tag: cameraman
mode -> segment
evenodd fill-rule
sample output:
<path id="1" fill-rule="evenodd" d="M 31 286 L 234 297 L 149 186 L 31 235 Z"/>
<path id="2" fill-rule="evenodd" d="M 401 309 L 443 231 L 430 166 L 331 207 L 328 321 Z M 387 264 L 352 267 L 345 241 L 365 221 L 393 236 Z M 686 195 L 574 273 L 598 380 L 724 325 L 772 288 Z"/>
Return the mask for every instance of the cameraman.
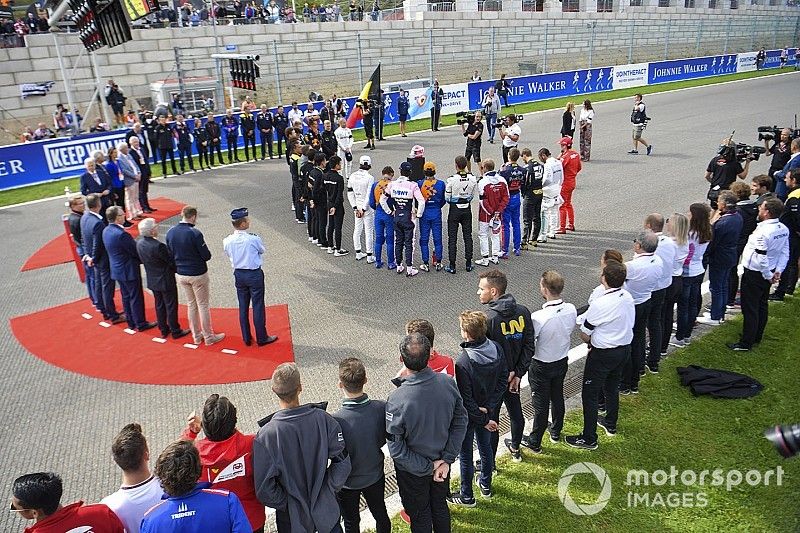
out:
<path id="1" fill-rule="evenodd" d="M 737 160 L 736 153 L 736 148 L 732 145 L 730 137 L 722 142 L 720 153 L 710 161 L 706 171 L 705 178 L 709 183 L 710 187 L 707 196 L 712 209 L 717 209 L 717 200 L 720 191 L 729 189 L 730 185 L 735 182 L 737 178 L 741 179 L 745 179 L 748 173 L 752 155 L 746 156 L 744 166 Z"/>
<path id="2" fill-rule="evenodd" d="M 779 139 L 773 139 L 773 143 L 770 148 L 768 139 L 764 139 L 764 146 L 768 153 L 772 154 L 772 158 L 768 172 L 768 175 L 773 179 L 771 192 L 775 192 L 777 181 L 774 176 L 775 172 L 782 170 L 791 157 L 790 142 L 791 131 L 787 128 L 781 130 Z"/>
<path id="3" fill-rule="evenodd" d="M 521 129 L 517 122 L 517 116 L 513 114 L 505 117 L 503 120 L 502 126 L 500 126 L 500 135 L 502 142 L 502 154 L 504 164 L 508 162 L 508 152 L 513 148 L 517 148 L 521 133 Z"/>
<path id="4" fill-rule="evenodd" d="M 467 170 L 471 173 L 471 157 L 475 162 L 479 164 L 481 160 L 480 149 L 481 149 L 482 135 L 484 130 L 484 126 L 482 122 L 482 115 L 480 111 L 476 111 L 473 120 L 467 123 L 463 122 L 460 124 L 463 136 L 466 137 L 466 146 L 464 155 L 467 160 Z"/>

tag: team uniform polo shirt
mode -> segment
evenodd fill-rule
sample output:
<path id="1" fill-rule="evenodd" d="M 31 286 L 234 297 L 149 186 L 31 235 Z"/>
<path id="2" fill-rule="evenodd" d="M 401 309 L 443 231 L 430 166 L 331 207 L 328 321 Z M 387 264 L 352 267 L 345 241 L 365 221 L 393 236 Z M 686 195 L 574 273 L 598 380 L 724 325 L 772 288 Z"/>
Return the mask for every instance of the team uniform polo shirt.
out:
<path id="1" fill-rule="evenodd" d="M 559 299 L 544 303 L 542 309 L 536 311 L 531 314 L 535 337 L 535 348 L 534 359 L 546 363 L 555 362 L 567 357 L 570 346 L 570 337 L 576 321 L 577 313 L 575 306 Z"/>
<path id="2" fill-rule="evenodd" d="M 654 290 L 661 290 L 669 287 L 672 282 L 673 270 L 678 252 L 677 245 L 673 239 L 660 232 L 656 234 L 658 237 L 658 245 L 655 254 L 662 262 L 662 273 Z M 680 271 L 679 273 L 675 275 L 680 275 Z"/>
<path id="3" fill-rule="evenodd" d="M 152 507 L 160 502 L 164 493 L 159 481 L 154 475 L 147 480 L 139 484 L 128 486 L 123 486 L 116 492 L 104 498 L 101 503 L 107 505 L 117 516 L 123 524 L 127 533 L 139 533 L 142 519 L 145 513 Z"/>
<path id="4" fill-rule="evenodd" d="M 617 288 L 615 289 L 608 289 L 591 303 L 584 317 L 584 321 L 580 328 L 583 333 L 591 337 L 591 346 L 595 348 L 604 349 L 614 348 L 631 344 L 633 337 L 633 327 L 635 319 L 635 307 L 632 296 L 624 289 Z"/>
<path id="5" fill-rule="evenodd" d="M 789 229 L 777 219 L 769 219 L 759 223 L 754 232 L 750 235 L 742 255 L 742 266 L 747 269 L 760 272 L 765 280 L 770 280 L 775 272 L 782 273 L 786 267 L 789 255 Z"/>
<path id="6" fill-rule="evenodd" d="M 662 260 L 653 253 L 635 254 L 634 259 L 625 263 L 627 270 L 627 276 L 624 287 L 630 294 L 633 299 L 635 305 L 642 304 L 651 298 L 652 292 L 656 290 L 664 269 Z"/>

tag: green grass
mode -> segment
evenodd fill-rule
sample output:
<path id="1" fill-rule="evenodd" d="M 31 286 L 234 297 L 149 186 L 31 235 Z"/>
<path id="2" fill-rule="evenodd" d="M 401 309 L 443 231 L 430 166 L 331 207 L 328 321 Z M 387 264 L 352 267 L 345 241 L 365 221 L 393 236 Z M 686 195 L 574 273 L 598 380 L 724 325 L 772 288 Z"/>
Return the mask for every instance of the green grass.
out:
<path id="1" fill-rule="evenodd" d="M 783 460 L 761 434 L 769 426 L 800 421 L 797 347 L 800 343 L 797 317 L 800 312 L 800 297 L 794 297 L 781 304 L 771 304 L 769 322 L 763 343 L 750 353 L 731 352 L 723 343 L 737 340 L 742 325 L 739 316 L 663 360 L 660 375 L 643 378 L 640 395 L 621 398 L 618 436 L 611 438 L 602 434 L 598 451 L 582 451 L 545 441 L 543 454 L 537 456 L 523 449 L 524 462 L 516 465 L 505 458 L 498 464 L 501 474 L 494 479 L 494 498 L 490 501 L 479 499 L 477 509 L 453 509 L 453 532 L 603 531 L 691 531 L 714 532 L 743 531 L 800 531 L 800 514 L 796 505 L 800 498 L 800 460 Z M 752 487 L 744 483 L 728 492 L 724 487 L 674 486 L 626 487 L 628 469 L 669 470 L 673 464 L 679 471 L 724 469 L 755 470 L 784 469 L 782 486 Z M 571 515 L 558 500 L 557 483 L 567 466 L 583 461 L 595 462 L 606 470 L 614 487 L 607 507 L 591 517 Z M 766 387 L 758 396 L 743 400 L 726 400 L 694 395 L 680 385 L 675 368 L 691 364 L 734 371 L 753 376 Z M 705 492 L 708 504 L 701 508 L 628 508 L 628 490 L 653 494 Z M 599 494 L 599 482 L 591 475 L 577 475 L 569 487 L 569 494 L 579 503 L 593 504 Z M 582 428 L 582 411 L 577 409 L 567 416 L 564 434 L 577 434 Z M 395 518 L 396 531 L 408 531 L 408 527 Z"/>
<path id="2" fill-rule="evenodd" d="M 602 101 L 631 96 L 637 93 L 650 94 L 685 88 L 709 85 L 729 81 L 773 75 L 781 72 L 778 68 L 770 70 L 731 74 L 717 77 L 675 82 L 643 87 L 604 92 L 588 95 L 594 103 Z M 78 179 L 64 179 L 0 192 L 0 206 L 3 206 L 56 196 L 63 194 L 65 186 L 69 186 L 71 191 L 78 191 Z M 585 96 L 579 95 L 575 97 L 566 97 L 510 106 L 507 110 L 519 114 L 552 109 L 563 108 L 568 101 L 578 101 Z M 427 130 L 430 126 L 430 118 L 428 117 L 407 122 L 406 127 L 408 132 Z M 384 127 L 384 136 L 391 136 L 399 134 L 399 124 L 389 124 Z M 453 114 L 441 117 L 441 126 L 456 125 L 456 118 Z M 363 130 L 356 130 L 353 139 L 364 142 L 365 138 Z M 160 165 L 152 165 L 153 177 L 161 177 L 161 169 Z M 239 149 L 239 157 L 243 159 L 243 149 Z M 197 166 L 197 157 L 194 164 Z"/>

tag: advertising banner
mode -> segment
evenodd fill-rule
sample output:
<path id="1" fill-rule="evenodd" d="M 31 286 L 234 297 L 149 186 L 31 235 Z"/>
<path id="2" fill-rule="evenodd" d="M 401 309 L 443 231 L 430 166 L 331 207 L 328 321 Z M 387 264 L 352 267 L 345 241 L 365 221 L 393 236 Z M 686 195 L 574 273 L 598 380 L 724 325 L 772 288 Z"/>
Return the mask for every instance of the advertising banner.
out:
<path id="1" fill-rule="evenodd" d="M 767 56 L 764 68 L 778 68 L 781 66 L 780 62 L 781 50 L 767 50 L 766 53 Z M 789 48 L 787 51 L 787 59 L 786 66 L 792 66 L 796 64 L 795 57 L 796 48 Z"/>
<path id="2" fill-rule="evenodd" d="M 612 67 L 613 87 L 615 90 L 620 89 L 638 87 L 647 85 L 648 81 L 648 63 L 639 63 Z"/>
<path id="3" fill-rule="evenodd" d="M 654 84 L 713 76 L 734 73 L 737 67 L 736 54 L 728 55 L 713 56 L 656 62 L 649 63 L 648 84 Z"/>
<path id="4" fill-rule="evenodd" d="M 468 95 L 469 93 L 469 84 L 465 83 L 440 86 L 443 92 L 443 96 L 441 114 L 444 115 L 454 114 L 461 111 L 468 111 L 470 107 Z M 429 116 L 432 105 L 432 94 L 433 86 L 426 88 L 417 88 L 408 90 L 410 103 L 409 110 L 409 119 L 421 118 L 424 116 Z M 398 93 L 393 93 L 395 101 Z M 396 105 L 395 107 L 395 117 L 396 115 Z M 397 121 L 396 117 L 393 121 Z"/>
<path id="5" fill-rule="evenodd" d="M 741 53 L 737 55 L 737 63 L 736 72 L 741 72 L 756 71 L 756 60 L 757 52 L 749 52 L 747 53 Z"/>

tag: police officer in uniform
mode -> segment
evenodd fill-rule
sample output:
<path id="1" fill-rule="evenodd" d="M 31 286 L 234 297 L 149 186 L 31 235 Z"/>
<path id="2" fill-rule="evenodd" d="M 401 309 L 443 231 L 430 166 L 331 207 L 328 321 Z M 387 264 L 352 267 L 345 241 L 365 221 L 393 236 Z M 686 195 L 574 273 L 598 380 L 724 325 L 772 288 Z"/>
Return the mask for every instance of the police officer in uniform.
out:
<path id="1" fill-rule="evenodd" d="M 263 272 L 261 268 L 262 258 L 265 248 L 260 237 L 246 231 L 250 228 L 248 208 L 238 208 L 231 211 L 231 216 L 234 232 L 223 240 L 224 252 L 231 262 L 234 272 L 235 283 L 239 305 L 239 313 L 240 325 L 244 342 L 249 347 L 252 343 L 252 338 L 249 319 L 249 309 L 252 301 L 253 315 L 253 323 L 255 331 L 257 345 L 262 346 L 275 342 L 279 337 L 267 334 L 264 295 L 265 289 Z"/>
<path id="2" fill-rule="evenodd" d="M 735 351 L 749 351 L 753 345 L 761 342 L 768 317 L 768 299 L 771 284 L 779 282 L 782 273 L 786 267 L 789 255 L 789 230 L 779 219 L 783 213 L 784 207 L 779 199 L 771 197 L 760 204 L 758 212 L 759 223 L 749 238 L 742 255 L 742 265 L 744 269 L 741 279 L 741 305 L 743 317 L 743 330 L 739 342 L 727 346 Z"/>
<path id="3" fill-rule="evenodd" d="M 216 122 L 212 113 L 208 113 L 205 129 L 208 135 L 208 142 L 210 157 L 210 166 L 214 165 L 214 155 L 215 149 L 218 156 L 219 164 L 223 164 L 223 159 L 221 149 L 221 130 L 220 125 Z"/>

